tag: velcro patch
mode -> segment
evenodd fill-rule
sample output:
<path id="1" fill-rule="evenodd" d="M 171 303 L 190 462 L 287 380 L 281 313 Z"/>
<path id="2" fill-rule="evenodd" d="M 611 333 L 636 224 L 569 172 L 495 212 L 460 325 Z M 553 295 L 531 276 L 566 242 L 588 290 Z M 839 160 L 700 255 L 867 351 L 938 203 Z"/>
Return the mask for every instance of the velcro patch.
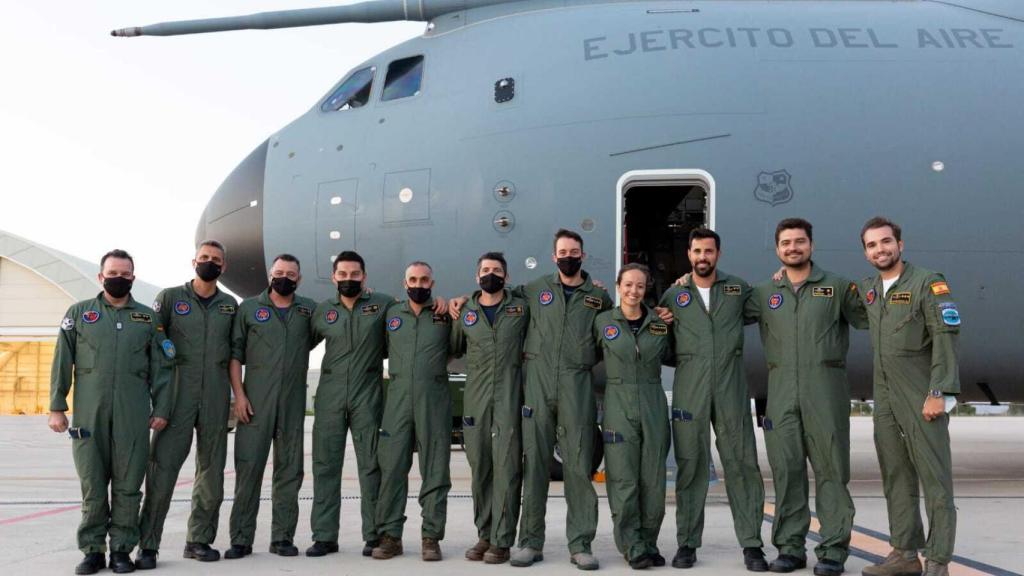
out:
<path id="1" fill-rule="evenodd" d="M 832 298 L 833 296 L 834 290 L 832 286 L 820 286 L 818 287 L 813 287 L 812 292 L 812 297 L 821 297 Z"/>
<path id="2" fill-rule="evenodd" d="M 624 442 L 624 438 L 622 434 L 613 430 L 604 430 L 602 433 L 604 443 L 609 444 L 619 443 Z"/>
<path id="3" fill-rule="evenodd" d="M 312 310 L 309 308 L 301 305 L 296 307 L 297 312 L 301 315 L 305 317 L 312 317 Z"/>
<path id="4" fill-rule="evenodd" d="M 432 320 L 433 324 L 448 324 L 450 321 L 450 316 L 447 314 L 432 314 Z"/>
<path id="5" fill-rule="evenodd" d="M 660 323 L 651 323 L 649 326 L 649 330 L 650 334 L 659 336 L 662 335 L 666 335 L 668 332 L 668 328 L 666 324 Z"/>
<path id="6" fill-rule="evenodd" d="M 174 345 L 172 341 L 168 339 L 164 339 L 161 344 L 161 347 L 165 357 L 168 359 L 174 359 L 176 355 L 176 350 Z"/>
<path id="7" fill-rule="evenodd" d="M 74 327 L 74 320 L 70 317 L 64 317 L 61 323 L 61 329 L 65 331 L 71 331 Z"/>
<path id="8" fill-rule="evenodd" d="M 521 410 L 522 417 L 527 418 L 531 418 L 533 413 L 533 408 L 528 406 L 524 405 Z"/>
<path id="9" fill-rule="evenodd" d="M 939 305 L 940 315 L 944 324 L 948 326 L 961 326 L 961 318 L 955 303 L 943 303 Z"/>
<path id="10" fill-rule="evenodd" d="M 930 287 L 931 290 L 934 295 L 947 295 L 951 293 L 946 282 L 942 281 L 938 281 L 931 284 Z"/>
<path id="11" fill-rule="evenodd" d="M 597 297 L 591 296 L 585 296 L 584 301 L 585 306 L 592 309 L 599 310 L 602 308 L 602 299 Z"/>
<path id="12" fill-rule="evenodd" d="M 889 298 L 889 304 L 904 304 L 909 305 L 912 301 L 912 296 L 911 292 L 896 292 L 891 294 Z"/>
<path id="13" fill-rule="evenodd" d="M 380 308 L 378 304 L 370 304 L 361 306 L 361 315 L 370 315 L 378 313 Z"/>
<path id="14" fill-rule="evenodd" d="M 681 409 L 673 408 L 671 412 L 673 421 L 689 422 L 693 420 L 692 414 L 686 411 Z"/>
<path id="15" fill-rule="evenodd" d="M 524 310 L 522 305 L 510 305 L 505 307 L 505 315 L 510 316 L 523 316 Z"/>
<path id="16" fill-rule="evenodd" d="M 134 322 L 148 323 L 152 323 L 152 318 L 150 314 L 143 313 L 139 312 L 130 312 L 130 320 Z"/>
<path id="17" fill-rule="evenodd" d="M 218 311 L 222 314 L 232 315 L 236 313 L 236 306 L 232 305 L 222 305 L 224 304 L 218 306 Z"/>
<path id="18" fill-rule="evenodd" d="M 851 282 L 850 284 L 849 291 L 855 294 L 859 293 L 858 292 L 858 288 L 856 283 Z"/>
<path id="19" fill-rule="evenodd" d="M 731 296 L 736 296 L 741 295 L 742 289 L 740 285 L 725 285 L 723 289 L 723 294 Z"/>

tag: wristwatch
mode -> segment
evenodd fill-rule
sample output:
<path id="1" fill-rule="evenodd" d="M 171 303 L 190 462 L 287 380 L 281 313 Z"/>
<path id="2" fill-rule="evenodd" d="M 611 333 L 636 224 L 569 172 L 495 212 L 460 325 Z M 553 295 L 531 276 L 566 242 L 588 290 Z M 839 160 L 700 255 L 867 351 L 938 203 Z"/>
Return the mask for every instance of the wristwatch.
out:
<path id="1" fill-rule="evenodd" d="M 945 395 L 944 394 L 941 390 L 935 389 L 931 389 L 929 392 L 929 396 L 933 398 L 941 398 Z"/>

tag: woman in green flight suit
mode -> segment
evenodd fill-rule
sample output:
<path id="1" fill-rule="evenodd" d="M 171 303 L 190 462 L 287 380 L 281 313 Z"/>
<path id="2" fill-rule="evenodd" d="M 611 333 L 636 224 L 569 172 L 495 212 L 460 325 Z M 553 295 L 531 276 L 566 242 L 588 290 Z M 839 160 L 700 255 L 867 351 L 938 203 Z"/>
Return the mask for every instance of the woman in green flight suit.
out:
<path id="1" fill-rule="evenodd" d="M 613 518 L 615 543 L 633 569 L 663 566 L 665 562 L 657 547 L 657 538 L 665 512 L 666 459 L 670 444 L 670 435 L 666 397 L 661 382 L 661 365 L 672 358 L 672 332 L 643 301 L 650 279 L 648 268 L 639 264 L 628 264 L 620 269 L 616 282 L 620 305 L 597 316 L 594 326 L 599 349 L 605 360 L 607 376 L 604 404 L 603 432 L 609 502 Z"/>

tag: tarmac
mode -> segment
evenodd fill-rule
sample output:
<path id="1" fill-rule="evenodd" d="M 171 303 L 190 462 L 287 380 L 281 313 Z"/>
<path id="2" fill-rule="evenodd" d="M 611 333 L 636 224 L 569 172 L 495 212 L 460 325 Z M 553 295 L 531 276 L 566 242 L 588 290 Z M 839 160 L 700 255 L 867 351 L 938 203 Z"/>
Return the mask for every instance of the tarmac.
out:
<path id="1" fill-rule="evenodd" d="M 463 451 L 452 447 L 452 490 L 449 497 L 447 535 L 442 542 L 443 562 L 426 564 L 420 558 L 417 466 L 412 467 L 403 556 L 385 562 L 362 557 L 358 513 L 358 486 L 352 443 L 348 443 L 344 472 L 340 553 L 320 558 L 306 558 L 300 553 L 310 542 L 309 515 L 313 496 L 310 459 L 312 418 L 306 418 L 306 476 L 300 496 L 300 516 L 296 539 L 300 557 L 282 558 L 268 553 L 270 516 L 270 469 L 266 474 L 254 554 L 244 559 L 204 564 L 182 558 L 194 466 L 190 458 L 182 470 L 164 533 L 157 574 L 329 574 L 432 575 L 457 576 L 485 573 L 517 575 L 574 574 L 576 569 L 569 563 L 564 530 L 566 507 L 560 483 L 552 483 L 548 506 L 545 560 L 530 568 L 485 565 L 465 560 L 462 553 L 476 541 L 470 496 L 470 470 Z M 79 518 L 80 494 L 68 437 L 48 431 L 45 416 L 0 416 L 0 570 L 0 574 L 71 574 L 81 557 L 74 541 Z M 951 420 L 956 499 L 959 518 L 956 549 L 951 575 L 984 574 L 1009 575 L 1024 572 L 1024 417 L 958 417 Z M 854 574 L 889 551 L 887 515 L 872 438 L 872 419 L 855 416 L 852 420 L 851 489 L 857 510 L 847 574 Z M 725 496 L 724 479 L 711 485 L 706 511 L 705 541 L 691 574 L 745 575 Z M 613 545 L 611 520 L 603 483 L 596 483 L 600 505 L 598 533 L 593 548 L 604 574 L 633 573 Z M 777 554 L 770 544 L 773 491 L 761 430 L 757 430 L 758 443 L 767 496 L 766 519 L 762 531 L 769 560 Z M 229 452 L 226 476 L 226 500 L 221 511 L 219 534 L 215 546 L 223 551 L 228 545 L 228 520 L 234 487 L 233 455 Z M 670 560 L 676 549 L 672 488 L 659 541 L 662 553 Z M 808 563 L 813 565 L 814 532 L 808 540 Z M 661 573 L 676 572 L 671 567 L 650 569 Z M 810 567 L 793 574 L 811 574 Z"/>

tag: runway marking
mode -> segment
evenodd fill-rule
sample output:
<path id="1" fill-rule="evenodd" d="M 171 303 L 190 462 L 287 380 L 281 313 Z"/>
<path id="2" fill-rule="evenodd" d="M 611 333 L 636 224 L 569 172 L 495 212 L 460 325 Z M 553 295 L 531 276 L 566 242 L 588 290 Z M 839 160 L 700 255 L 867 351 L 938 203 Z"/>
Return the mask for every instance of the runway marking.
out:
<path id="1" fill-rule="evenodd" d="M 65 506 L 16 517 L 0 520 L 0 525 L 14 524 L 19 522 L 33 519 L 57 514 L 72 510 L 76 510 L 81 508 L 81 504 L 76 504 L 78 505 Z"/>

